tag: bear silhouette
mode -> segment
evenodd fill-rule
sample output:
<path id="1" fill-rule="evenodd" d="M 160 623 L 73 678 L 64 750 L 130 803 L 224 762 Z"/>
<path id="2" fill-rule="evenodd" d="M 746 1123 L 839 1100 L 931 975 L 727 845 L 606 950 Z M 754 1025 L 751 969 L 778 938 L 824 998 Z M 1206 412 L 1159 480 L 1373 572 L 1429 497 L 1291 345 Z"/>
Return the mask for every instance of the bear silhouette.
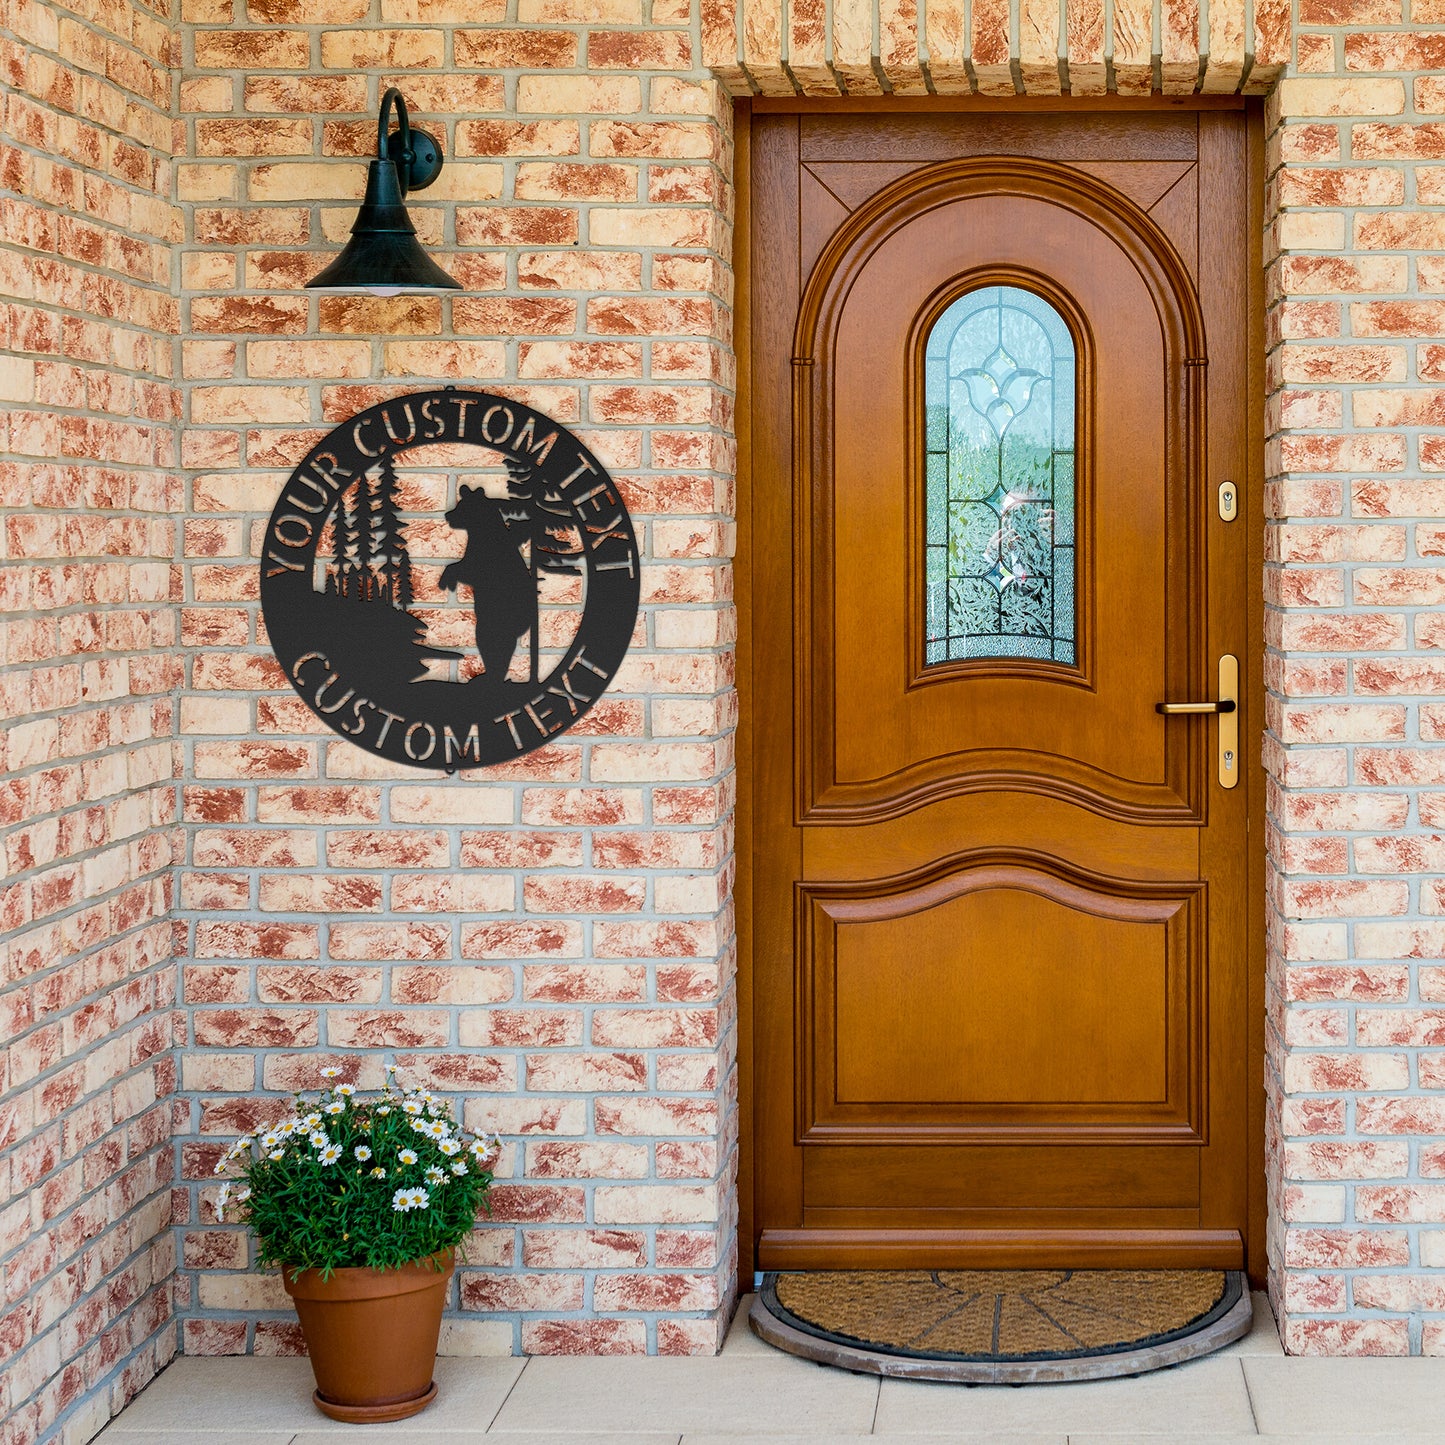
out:
<path id="1" fill-rule="evenodd" d="M 468 534 L 463 558 L 443 569 L 439 583 L 444 590 L 452 590 L 464 583 L 471 589 L 475 616 L 476 644 L 489 684 L 504 681 L 518 642 L 537 626 L 538 593 L 529 567 L 521 555 L 520 542 L 508 526 L 502 503 L 488 496 L 482 489 L 462 487 L 455 506 L 444 515 L 449 525 Z"/>

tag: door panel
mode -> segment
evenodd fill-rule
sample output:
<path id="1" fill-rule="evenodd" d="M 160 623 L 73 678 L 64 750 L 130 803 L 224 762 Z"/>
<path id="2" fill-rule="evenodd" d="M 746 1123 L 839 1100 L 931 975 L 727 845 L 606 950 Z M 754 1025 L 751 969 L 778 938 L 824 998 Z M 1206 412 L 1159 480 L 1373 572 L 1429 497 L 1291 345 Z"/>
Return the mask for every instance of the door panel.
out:
<path id="1" fill-rule="evenodd" d="M 1188 1122 L 1183 1097 L 1190 1067 L 1200 1067 L 1189 1048 L 1189 919 L 1194 895 L 1123 898 L 1033 868 L 984 866 L 884 897 L 850 897 L 839 884 L 820 897 L 821 885 L 802 885 L 812 917 L 807 921 L 803 965 L 816 1058 L 813 1105 L 803 1133 L 849 1124 L 871 1137 L 907 1130 L 914 1138 L 967 1124 L 1008 1133 L 1007 1124 L 1107 1122 L 1111 1133 L 1126 1123 Z M 1039 961 L 1030 971 L 1017 967 L 1021 957 Z M 1120 997 L 1131 1001 L 1126 1014 L 1116 1008 Z"/>
<path id="2" fill-rule="evenodd" d="M 1246 235 L 1247 125 L 1239 111 L 1136 115 L 755 116 L 752 125 L 752 224 L 754 835 L 753 898 L 756 1207 L 760 1266 L 999 1263 L 1241 1263 L 1246 1222 L 1247 790 L 1218 787 L 1215 719 L 1159 716 L 1156 702 L 1212 698 L 1220 653 L 1246 654 L 1245 527 L 1218 521 L 1211 491 L 1226 474 L 1245 485 L 1246 249 L 1218 257 L 1217 237 Z M 1013 312 L 1000 309 L 992 355 L 963 354 L 944 392 L 936 324 L 1016 302 L 1067 329 L 1074 426 L 1043 493 L 1039 457 L 1022 446 L 1035 394 L 1059 408 Z M 984 630 L 940 650 L 939 597 Z M 1066 642 L 1051 644 L 1037 630 L 1066 605 L 1074 610 Z M 990 656 L 989 606 L 1019 634 Z M 1200 267 L 1201 196 L 1211 208 L 1214 251 Z M 1071 591 L 1046 565 L 1071 547 Z M 940 419 L 967 441 L 938 444 Z M 1246 696 L 1239 735 L 1258 725 Z M 982 487 L 1000 457 L 999 487 Z"/>

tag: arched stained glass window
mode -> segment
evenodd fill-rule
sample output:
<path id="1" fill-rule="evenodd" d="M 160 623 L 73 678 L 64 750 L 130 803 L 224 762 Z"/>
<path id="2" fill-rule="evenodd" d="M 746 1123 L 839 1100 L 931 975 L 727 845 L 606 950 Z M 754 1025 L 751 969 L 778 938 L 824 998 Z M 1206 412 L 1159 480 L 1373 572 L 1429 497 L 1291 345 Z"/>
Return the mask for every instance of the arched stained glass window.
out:
<path id="1" fill-rule="evenodd" d="M 1071 664 L 1076 660 L 1075 575 L 1075 349 L 1067 323 L 1049 302 L 1022 287 L 990 286 L 960 296 L 937 320 L 928 336 L 925 358 L 926 454 L 926 664 L 984 658 L 1035 658 Z"/>

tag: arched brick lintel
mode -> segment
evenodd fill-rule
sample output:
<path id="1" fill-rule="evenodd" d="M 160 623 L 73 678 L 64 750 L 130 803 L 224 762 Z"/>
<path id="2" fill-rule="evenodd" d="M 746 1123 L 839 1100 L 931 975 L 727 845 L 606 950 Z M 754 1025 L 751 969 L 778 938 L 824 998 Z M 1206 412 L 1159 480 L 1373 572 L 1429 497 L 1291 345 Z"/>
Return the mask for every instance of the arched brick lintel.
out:
<path id="1" fill-rule="evenodd" d="M 703 61 L 735 95 L 1036 95 L 1263 94 L 1269 92 L 1290 59 L 1290 0 L 1212 0 L 1202 18 L 1200 0 L 1113 0 L 1028 0 L 912 0 L 791 0 L 786 8 L 777 0 L 701 0 Z"/>

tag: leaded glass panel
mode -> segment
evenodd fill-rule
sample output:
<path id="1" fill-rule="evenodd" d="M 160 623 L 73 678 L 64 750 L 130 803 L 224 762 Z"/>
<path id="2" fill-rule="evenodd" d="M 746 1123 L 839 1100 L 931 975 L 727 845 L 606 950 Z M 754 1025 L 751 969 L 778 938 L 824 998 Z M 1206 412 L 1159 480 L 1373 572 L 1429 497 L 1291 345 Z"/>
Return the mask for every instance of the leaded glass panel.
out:
<path id="1" fill-rule="evenodd" d="M 1062 316 L 1043 298 L 1016 286 L 991 286 L 967 293 L 949 306 L 930 330 L 925 353 L 925 432 L 926 664 L 981 658 L 1038 658 L 1071 664 L 1076 661 L 1074 425 L 1076 374 L 1073 338 Z"/>

